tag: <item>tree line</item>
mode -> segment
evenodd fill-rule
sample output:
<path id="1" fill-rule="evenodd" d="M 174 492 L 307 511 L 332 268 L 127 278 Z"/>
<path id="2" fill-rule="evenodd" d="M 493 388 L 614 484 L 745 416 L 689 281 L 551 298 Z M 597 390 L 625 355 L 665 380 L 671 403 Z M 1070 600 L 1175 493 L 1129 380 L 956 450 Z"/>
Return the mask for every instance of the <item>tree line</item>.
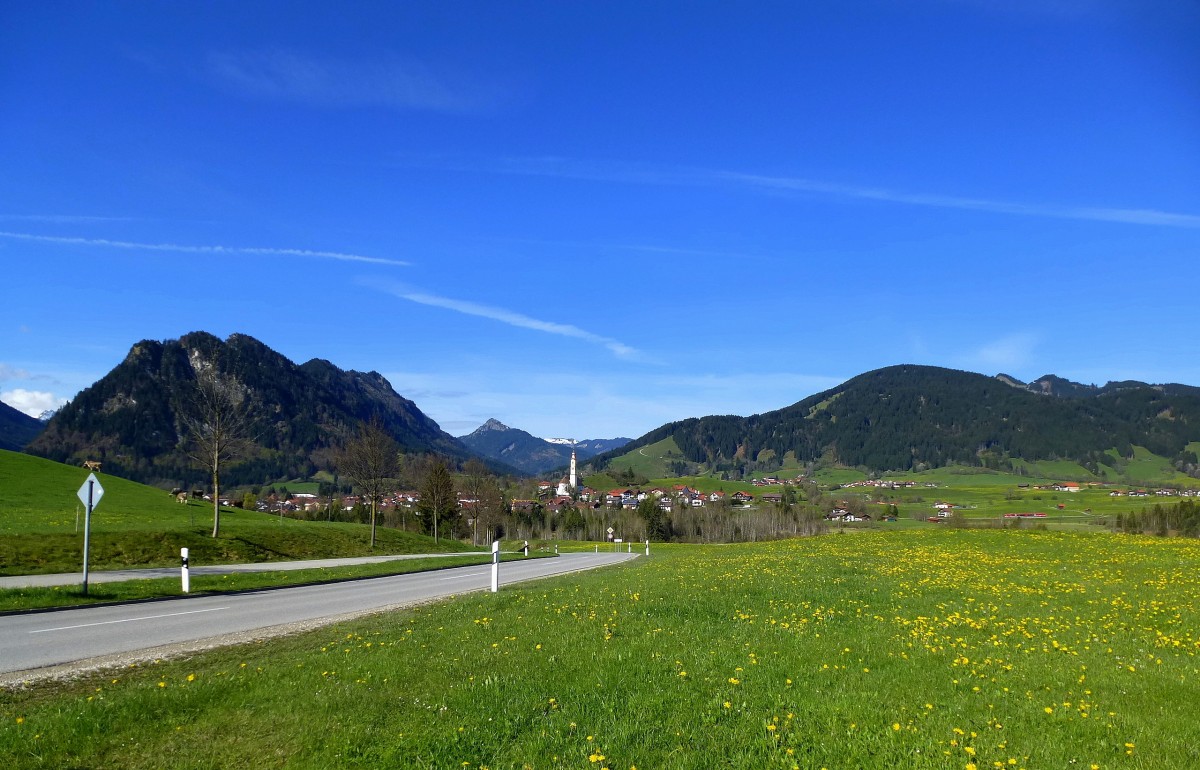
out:
<path id="1" fill-rule="evenodd" d="M 1119 513 L 1113 518 L 1112 527 L 1114 531 L 1132 534 L 1154 534 L 1160 536 L 1200 537 L 1200 503 L 1193 499 L 1187 499 L 1175 504 L 1166 505 L 1156 504 L 1139 512 Z"/>

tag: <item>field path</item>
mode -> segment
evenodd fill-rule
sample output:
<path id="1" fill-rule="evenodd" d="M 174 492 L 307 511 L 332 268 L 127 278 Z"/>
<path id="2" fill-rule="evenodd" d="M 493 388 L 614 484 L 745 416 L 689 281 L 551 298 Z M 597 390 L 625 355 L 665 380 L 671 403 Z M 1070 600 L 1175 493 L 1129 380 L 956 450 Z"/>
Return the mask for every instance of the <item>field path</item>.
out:
<path id="1" fill-rule="evenodd" d="M 150 602 L 9 615 L 0 618 L 0 686 L 44 678 L 69 676 L 82 670 L 111 667 L 306 630 L 351 618 L 489 588 L 491 565 L 486 565 L 229 595 L 209 595 Z M 500 564 L 500 581 L 503 585 L 611 565 L 637 558 L 637 553 L 570 553 L 558 557 Z"/>

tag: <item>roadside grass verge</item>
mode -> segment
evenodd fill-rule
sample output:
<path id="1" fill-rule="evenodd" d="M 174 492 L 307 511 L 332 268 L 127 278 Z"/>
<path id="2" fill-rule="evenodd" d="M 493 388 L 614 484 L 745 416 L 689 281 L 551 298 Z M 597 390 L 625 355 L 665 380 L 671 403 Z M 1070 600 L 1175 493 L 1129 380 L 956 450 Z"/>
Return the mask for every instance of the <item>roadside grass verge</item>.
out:
<path id="1" fill-rule="evenodd" d="M 465 555 L 398 560 L 379 563 L 338 567 L 260 572 L 241 572 L 222 575 L 190 575 L 190 595 L 217 594 L 315 584 L 319 583 L 396 575 L 492 563 L 490 554 L 470 553 Z M 0 589 L 0 612 L 7 612 L 184 597 L 179 576 L 89 584 L 88 593 L 84 595 L 80 586 L 40 587 L 13 589 Z M 505 552 L 503 562 L 549 557 L 553 555 L 532 553 L 528 557 Z"/>
<path id="2" fill-rule="evenodd" d="M 379 527 L 375 549 L 370 548 L 369 526 L 356 524 L 309 522 L 266 517 L 259 521 L 245 519 L 250 516 L 264 516 L 237 511 L 240 516 L 223 514 L 221 537 L 213 538 L 205 527 L 110 531 L 93 531 L 91 535 L 89 568 L 93 570 L 177 566 L 181 547 L 188 547 L 194 563 L 221 564 L 435 552 L 472 551 L 471 547 L 456 540 L 443 538 L 436 545 L 431 537 Z M 83 534 L 49 534 L 0 535 L 0 575 L 42 574 L 81 571 Z"/>
<path id="3" fill-rule="evenodd" d="M 1098 534 L 928 529 L 721 546 L 656 546 L 647 560 L 342 623 L 302 635 L 0 693 L 0 757 L 19 767 L 159 768 L 232 768 L 236 767 L 625 768 L 1068 768 L 1139 770 L 1195 766 L 1197 758 L 1192 706 L 1200 697 L 1200 542 Z"/>
<path id="4" fill-rule="evenodd" d="M 454 539 L 442 539 L 438 544 L 426 535 L 379 526 L 376 547 L 371 549 L 369 525 L 338 522 L 303 521 L 260 512 L 222 508 L 220 538 L 211 538 L 212 504 L 194 501 L 182 506 L 164 491 L 105 474 L 97 474 L 105 492 L 91 519 L 90 569 L 175 566 L 181 547 L 188 547 L 195 563 L 215 564 L 473 550 Z M 0 575 L 42 574 L 80 571 L 83 535 L 82 506 L 74 494 L 87 476 L 86 470 L 23 454 L 0 450 Z"/>

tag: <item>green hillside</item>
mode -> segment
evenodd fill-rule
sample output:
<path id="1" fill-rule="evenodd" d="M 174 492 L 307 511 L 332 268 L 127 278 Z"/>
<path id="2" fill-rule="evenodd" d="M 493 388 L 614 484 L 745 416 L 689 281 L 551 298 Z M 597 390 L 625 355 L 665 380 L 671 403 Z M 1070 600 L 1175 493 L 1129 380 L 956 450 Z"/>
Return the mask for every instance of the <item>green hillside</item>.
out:
<path id="1" fill-rule="evenodd" d="M 598 456 L 590 462 L 596 472 L 615 464 L 644 464 L 633 452 L 659 457 L 653 450 L 669 438 L 681 457 L 669 458 L 676 476 L 684 465 L 690 475 L 722 474 L 729 479 L 787 472 L 792 467 L 845 467 L 869 472 L 916 471 L 959 465 L 1085 480 L 1098 479 L 1175 483 L 1188 474 L 1200 475 L 1200 461 L 1195 450 L 1200 422 L 1200 387 L 1124 382 L 1097 388 L 1070 383 L 1060 378 L 1042 378 L 1048 390 L 1035 392 L 1002 379 L 937 367 L 900 365 L 869 372 L 785 408 L 746 417 L 722 415 L 686 419 L 664 425 L 619 450 Z"/>
<path id="2" fill-rule="evenodd" d="M 663 478 L 679 474 L 673 472 L 672 465 L 686 460 L 672 437 L 667 438 L 633 450 L 611 461 L 607 467 L 610 476 L 625 471 L 631 471 L 636 474 L 648 478 Z"/>
<path id="3" fill-rule="evenodd" d="M 39 434 L 44 426 L 41 421 L 25 414 L 7 404 L 0 402 L 0 449 L 7 449 L 19 451 Z"/>
<path id="4" fill-rule="evenodd" d="M 366 525 L 299 521 L 259 512 L 222 509 L 222 536 L 210 538 L 212 504 L 195 501 L 182 506 L 161 490 L 102 473 L 98 474 L 104 494 L 92 517 L 90 567 L 96 569 L 177 565 L 180 547 L 188 547 L 194 564 L 253 562 L 366 555 L 374 553 L 415 553 L 466 550 L 455 541 L 443 539 L 437 546 L 426 536 L 380 527 L 375 551 L 369 548 L 369 529 Z M 88 476 L 87 470 L 28 455 L 0 450 L 0 575 L 80 571 L 82 562 L 83 509 L 75 493 Z"/>

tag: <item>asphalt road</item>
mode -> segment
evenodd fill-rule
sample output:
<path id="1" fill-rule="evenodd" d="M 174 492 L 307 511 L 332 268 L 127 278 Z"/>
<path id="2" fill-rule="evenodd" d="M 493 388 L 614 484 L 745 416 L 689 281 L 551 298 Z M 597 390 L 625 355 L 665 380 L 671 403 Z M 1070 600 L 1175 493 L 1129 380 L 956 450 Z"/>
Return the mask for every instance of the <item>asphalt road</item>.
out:
<path id="1" fill-rule="evenodd" d="M 189 569 L 191 576 L 284 571 L 319 568 L 328 568 L 402 560 L 463 556 L 475 554 L 485 559 L 489 553 L 465 551 L 452 553 L 423 553 L 292 561 L 262 562 L 239 564 L 193 565 Z M 0 589 L 14 588 L 64 586 L 79 586 L 82 582 L 82 572 L 9 576 L 0 577 Z M 144 568 L 89 572 L 89 584 L 95 584 L 152 578 L 180 578 L 180 567 Z"/>
<path id="2" fill-rule="evenodd" d="M 0 674 L 10 674 L 93 660 L 97 666 L 126 654 L 253 632 L 280 626 L 363 614 L 489 588 L 491 565 L 485 565 L 311 586 L 219 596 L 200 596 L 147 603 L 101 606 L 0 617 Z M 558 574 L 615 564 L 638 557 L 636 553 L 568 553 L 558 557 L 500 564 L 500 586 Z"/>

